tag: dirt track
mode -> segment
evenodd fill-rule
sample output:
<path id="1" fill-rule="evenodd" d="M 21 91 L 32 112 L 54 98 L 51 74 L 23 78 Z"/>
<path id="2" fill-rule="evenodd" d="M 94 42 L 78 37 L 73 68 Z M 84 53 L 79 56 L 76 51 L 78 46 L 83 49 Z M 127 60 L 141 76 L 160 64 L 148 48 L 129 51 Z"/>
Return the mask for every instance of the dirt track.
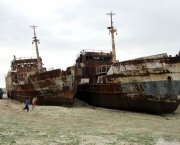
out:
<path id="1" fill-rule="evenodd" d="M 13 100 L 8 99 L 4 97 L 3 99 L 0 99 L 0 144 L 5 145 L 11 144 L 20 145 L 81 145 L 108 145 L 112 144 L 117 145 L 127 145 L 131 144 L 136 145 L 180 145 L 180 106 L 173 114 L 167 115 L 159 116 L 148 114 L 137 113 L 133 112 L 104 109 L 90 106 L 80 101 L 76 100 L 74 105 L 72 108 L 68 108 L 56 106 L 37 106 L 34 110 L 30 109 L 30 112 L 22 111 L 24 104 L 18 102 Z"/>

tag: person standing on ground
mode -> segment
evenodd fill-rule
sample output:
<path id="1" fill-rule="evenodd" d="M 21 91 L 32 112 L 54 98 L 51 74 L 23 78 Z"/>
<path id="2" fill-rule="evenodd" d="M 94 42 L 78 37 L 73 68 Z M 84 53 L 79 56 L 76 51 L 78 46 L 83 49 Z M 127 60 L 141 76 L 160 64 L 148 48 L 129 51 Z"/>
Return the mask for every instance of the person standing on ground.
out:
<path id="1" fill-rule="evenodd" d="M 25 107 L 22 109 L 25 110 L 27 109 L 27 112 L 29 112 L 29 102 L 28 97 L 25 102 Z"/>
<path id="2" fill-rule="evenodd" d="M 38 100 L 37 96 L 33 98 L 32 103 L 32 108 L 33 110 L 36 105 L 36 101 Z"/>

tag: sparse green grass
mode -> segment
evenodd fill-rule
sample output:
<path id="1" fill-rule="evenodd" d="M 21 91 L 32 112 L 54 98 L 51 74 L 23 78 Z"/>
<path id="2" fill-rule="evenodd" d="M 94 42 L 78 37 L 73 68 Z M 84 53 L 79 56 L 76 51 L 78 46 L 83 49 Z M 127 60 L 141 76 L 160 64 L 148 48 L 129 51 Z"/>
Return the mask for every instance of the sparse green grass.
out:
<path id="1" fill-rule="evenodd" d="M 79 107 L 69 108 L 50 106 L 38 106 L 32 111 L 31 109 L 29 114 L 26 112 L 20 111 L 21 106 L 12 102 L 9 106 L 9 111 L 7 108 L 3 110 L 3 104 L 0 100 L 0 113 L 3 117 L 0 118 L 0 144 L 5 145 L 20 145 L 18 144 L 27 145 L 37 144 L 40 145 L 50 145 L 48 144 L 57 145 L 100 145 L 98 144 L 107 145 L 115 145 L 119 144 L 130 145 L 155 145 L 159 138 L 164 139 L 163 141 L 170 142 L 176 142 L 180 144 L 180 137 L 178 133 L 180 129 L 180 109 L 175 113 L 173 115 L 159 116 L 144 114 L 129 112 L 119 111 L 106 109 L 87 107 Z M 166 120 L 167 117 L 170 120 Z"/>

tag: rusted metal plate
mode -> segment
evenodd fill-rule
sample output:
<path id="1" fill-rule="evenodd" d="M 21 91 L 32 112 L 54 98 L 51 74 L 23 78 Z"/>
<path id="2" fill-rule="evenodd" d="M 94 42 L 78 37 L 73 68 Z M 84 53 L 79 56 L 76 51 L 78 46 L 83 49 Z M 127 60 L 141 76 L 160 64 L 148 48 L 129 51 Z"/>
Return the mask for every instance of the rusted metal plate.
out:
<path id="1" fill-rule="evenodd" d="M 175 111 L 178 107 L 180 102 L 180 99 L 174 98 L 175 97 L 159 98 L 158 100 L 158 96 L 152 95 L 143 94 L 136 89 L 131 91 L 126 92 L 122 86 L 118 84 L 85 84 L 83 85 L 78 85 L 78 90 L 77 88 L 76 96 L 77 98 L 95 106 L 113 109 L 128 110 L 132 111 L 145 112 L 157 114 L 171 113 Z"/>
<path id="2" fill-rule="evenodd" d="M 68 68 L 66 71 L 62 71 L 59 69 L 48 71 L 36 74 L 30 75 L 29 78 L 29 82 L 33 87 L 36 91 L 38 91 L 41 104 L 48 105 L 54 105 L 67 106 L 71 107 L 73 105 L 74 95 L 74 78 L 73 80 L 74 71 L 73 66 L 72 68 Z"/>

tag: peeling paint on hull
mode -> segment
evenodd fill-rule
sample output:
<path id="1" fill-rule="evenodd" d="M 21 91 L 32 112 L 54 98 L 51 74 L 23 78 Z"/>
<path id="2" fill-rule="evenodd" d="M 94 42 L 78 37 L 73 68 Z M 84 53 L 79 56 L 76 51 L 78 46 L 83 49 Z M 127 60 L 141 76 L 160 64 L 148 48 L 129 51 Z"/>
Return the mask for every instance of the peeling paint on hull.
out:
<path id="1" fill-rule="evenodd" d="M 139 58 L 110 64 L 104 58 L 104 56 L 108 56 L 111 60 L 111 53 L 108 54 L 103 52 L 99 53 L 95 52 L 83 51 L 80 56 L 76 61 L 77 70 L 84 70 L 81 76 L 76 93 L 76 97 L 92 105 L 106 108 L 115 109 L 143 112 L 155 113 L 156 114 L 171 113 L 175 111 L 178 107 L 180 103 L 180 63 L 180 54 L 178 54 L 174 57 L 168 57 L 167 53 L 143 57 Z M 96 68 L 96 73 L 90 73 L 88 70 Z M 87 59 L 92 56 L 96 56 L 94 60 L 89 60 Z M 89 79 L 89 81 L 86 80 Z"/>
<path id="2" fill-rule="evenodd" d="M 141 94 L 136 92 L 132 93 L 123 93 L 123 92 L 120 88 L 119 84 L 86 84 L 82 85 L 78 85 L 78 90 L 77 88 L 76 96 L 77 98 L 95 106 L 113 109 L 126 110 L 132 111 L 145 112 L 157 114 L 172 113 L 178 108 L 180 101 L 180 99 L 179 99 L 172 97 L 171 99 L 167 98 L 164 96 L 163 98 L 159 98 L 155 95 L 148 95 L 144 94 L 144 95 Z"/>
<path id="3" fill-rule="evenodd" d="M 73 85 L 73 80 L 71 79 L 73 75 L 73 72 L 70 71 L 69 74 L 64 75 L 59 68 L 55 70 L 53 70 L 37 74 L 31 75 L 29 77 L 29 82 L 38 93 L 39 98 L 38 102 L 41 104 L 46 105 L 52 105 L 61 106 L 72 107 L 74 98 L 74 89 L 72 85 Z"/>

